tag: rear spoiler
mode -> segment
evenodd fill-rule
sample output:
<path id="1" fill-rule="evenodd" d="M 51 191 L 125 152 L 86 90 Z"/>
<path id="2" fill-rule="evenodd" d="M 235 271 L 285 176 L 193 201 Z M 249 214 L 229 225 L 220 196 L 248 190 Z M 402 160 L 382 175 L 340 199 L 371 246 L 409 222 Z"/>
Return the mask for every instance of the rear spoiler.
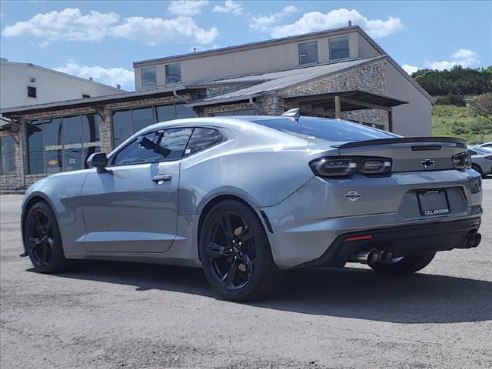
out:
<path id="1" fill-rule="evenodd" d="M 466 141 L 460 139 L 448 137 L 403 137 L 401 138 L 397 138 L 379 139 L 363 141 L 351 142 L 342 145 L 337 148 L 339 149 L 370 146 L 384 145 L 388 144 L 411 143 L 426 143 L 431 145 L 423 145 L 415 146 L 415 150 L 412 146 L 412 150 L 416 151 L 426 148 L 429 150 L 438 150 L 441 148 L 438 144 L 446 143 L 450 143 L 457 147 L 460 147 L 466 149 Z"/>

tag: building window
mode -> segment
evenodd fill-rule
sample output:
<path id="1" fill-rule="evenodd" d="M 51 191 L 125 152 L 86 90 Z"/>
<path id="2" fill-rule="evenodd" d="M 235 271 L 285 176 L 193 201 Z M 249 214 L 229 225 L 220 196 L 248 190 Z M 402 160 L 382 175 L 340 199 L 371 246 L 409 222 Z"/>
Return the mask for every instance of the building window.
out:
<path id="1" fill-rule="evenodd" d="M 299 65 L 314 63 L 318 63 L 318 45 L 317 41 L 310 41 L 312 42 L 307 42 L 298 44 L 299 61 Z"/>
<path id="2" fill-rule="evenodd" d="M 338 37 L 329 40 L 329 56 L 330 60 L 342 59 L 349 58 L 349 40 L 348 35 L 344 36 Z"/>
<path id="3" fill-rule="evenodd" d="M 156 67 L 147 67 L 141 69 L 141 86 L 143 87 L 154 86 L 157 84 Z"/>
<path id="4" fill-rule="evenodd" d="M 100 151 L 99 120 L 99 116 L 95 114 L 87 114 L 41 121 L 43 120 L 35 121 L 27 125 L 28 160 L 29 174 L 50 173 L 82 169 L 87 167 L 86 160 L 90 154 Z"/>
<path id="5" fill-rule="evenodd" d="M 36 98 L 37 96 L 37 91 L 36 87 L 31 86 L 27 86 L 27 93 L 28 97 Z"/>
<path id="6" fill-rule="evenodd" d="M 0 139 L 0 175 L 16 175 L 16 160 L 15 156 L 16 150 L 16 144 L 14 140 L 11 136 L 2 136 Z"/>
<path id="7" fill-rule="evenodd" d="M 43 125 L 43 121 L 35 121 L 31 123 L 26 125 L 28 148 L 28 160 L 29 174 L 34 174 L 45 173 L 44 166 L 44 152 Z"/>
<path id="8" fill-rule="evenodd" d="M 120 111 L 113 113 L 113 147 L 117 147 L 119 145 L 134 133 L 147 126 L 156 122 L 160 122 L 180 118 L 196 117 L 196 115 L 192 108 L 187 106 L 184 104 L 172 104 L 160 106 L 141 108 L 137 109 Z"/>
<path id="9" fill-rule="evenodd" d="M 145 108 L 133 109 L 132 119 L 133 123 L 133 132 L 136 132 L 146 127 L 151 124 L 155 123 L 154 113 L 152 107 L 147 107 Z"/>
<path id="10" fill-rule="evenodd" d="M 118 111 L 113 114 L 113 141 L 114 147 L 116 147 L 129 137 L 133 133 L 132 122 L 131 110 L 127 110 L 123 111 Z"/>
<path id="11" fill-rule="evenodd" d="M 181 74 L 180 65 L 181 64 L 178 63 L 174 64 L 170 64 L 165 66 L 165 80 L 166 84 L 172 83 L 176 83 L 181 82 Z"/>

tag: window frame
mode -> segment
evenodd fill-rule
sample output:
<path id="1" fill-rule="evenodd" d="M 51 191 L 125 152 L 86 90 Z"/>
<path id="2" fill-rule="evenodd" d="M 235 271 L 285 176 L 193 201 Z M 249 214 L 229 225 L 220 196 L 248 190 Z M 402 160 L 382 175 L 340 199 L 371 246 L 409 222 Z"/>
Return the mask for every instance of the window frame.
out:
<path id="1" fill-rule="evenodd" d="M 350 40 L 349 35 L 342 35 L 328 39 L 328 53 L 329 59 L 330 61 L 335 60 L 345 60 L 350 59 Z M 335 58 L 332 57 L 332 53 L 336 50 L 332 50 L 331 46 L 334 41 L 340 40 L 341 39 L 346 39 L 347 43 L 347 49 L 346 47 L 347 52 L 347 56 L 343 57 Z M 343 49 L 338 49 L 341 50 Z"/>
<path id="2" fill-rule="evenodd" d="M 29 86 L 28 84 L 27 89 L 27 97 L 32 98 L 37 98 L 37 88 L 34 86 Z"/>
<path id="3" fill-rule="evenodd" d="M 164 67 L 164 74 L 165 84 L 181 83 L 182 82 L 181 63 L 172 63 L 170 64 L 166 64 Z M 169 78 L 170 80 L 169 76 L 174 75 L 176 74 L 168 74 L 168 68 L 174 67 L 177 66 L 179 67 L 179 80 L 175 81 L 170 81 Z"/>
<path id="4" fill-rule="evenodd" d="M 157 67 L 155 66 L 150 66 L 148 67 L 142 67 L 140 70 L 140 81 L 141 87 L 152 87 L 157 85 Z M 144 75 L 145 71 L 152 71 L 154 76 L 154 78 L 153 82 L 145 82 Z"/>
<path id="5" fill-rule="evenodd" d="M 308 65 L 317 64 L 319 61 L 319 53 L 318 40 L 311 40 L 313 41 L 309 41 L 298 43 L 298 65 Z M 304 57 L 308 60 L 305 62 L 301 62 L 301 57 L 305 54 L 301 54 L 301 47 L 305 45 L 307 46 L 309 44 L 315 44 L 316 46 L 315 50 L 316 48 L 315 60 L 313 61 L 309 60 L 309 53 L 309 47 L 308 46 L 308 51 L 305 55 Z"/>

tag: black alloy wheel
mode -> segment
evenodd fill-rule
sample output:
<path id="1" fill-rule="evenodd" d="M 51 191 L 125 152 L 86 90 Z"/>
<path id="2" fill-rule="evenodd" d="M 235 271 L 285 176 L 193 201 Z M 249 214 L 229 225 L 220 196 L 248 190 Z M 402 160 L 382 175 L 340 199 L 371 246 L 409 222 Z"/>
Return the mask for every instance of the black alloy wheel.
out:
<path id="1" fill-rule="evenodd" d="M 51 273 L 60 271 L 65 267 L 66 261 L 64 257 L 58 225 L 52 210 L 45 202 L 38 202 L 32 206 L 28 213 L 24 229 L 24 243 L 26 251 L 30 258 L 35 270 L 42 273 Z"/>
<path id="2" fill-rule="evenodd" d="M 210 284 L 225 299 L 235 301 L 244 301 L 266 295 L 276 286 L 280 278 L 280 272 L 275 265 L 272 257 L 269 243 L 262 224 L 254 212 L 247 206 L 241 202 L 234 200 L 226 200 L 213 207 L 204 220 L 200 240 L 200 255 L 205 274 Z"/>

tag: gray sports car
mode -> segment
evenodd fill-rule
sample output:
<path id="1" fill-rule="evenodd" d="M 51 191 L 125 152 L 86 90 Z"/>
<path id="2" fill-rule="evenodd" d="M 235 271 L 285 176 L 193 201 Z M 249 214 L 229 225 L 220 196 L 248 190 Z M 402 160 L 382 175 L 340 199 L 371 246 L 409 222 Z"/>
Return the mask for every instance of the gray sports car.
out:
<path id="1" fill-rule="evenodd" d="M 309 266 L 343 267 L 347 263 L 365 263 L 377 272 L 390 275 L 414 273 L 428 265 L 437 251 L 475 247 L 480 243 L 481 199 L 481 176 L 470 168 L 470 159 L 464 141 L 448 138 L 407 138 L 345 121 L 298 116 L 292 111 L 285 116 L 212 117 L 177 120 L 148 126 L 128 139 L 107 156 L 103 153 L 93 154 L 88 161 L 91 169 L 55 174 L 37 182 L 27 190 L 23 204 L 22 225 L 25 254 L 29 256 L 37 272 L 50 273 L 65 270 L 69 259 L 96 259 L 134 261 L 202 267 L 209 282 L 222 298 L 237 301 L 249 300 L 268 294 L 278 284 L 283 270 Z"/>

